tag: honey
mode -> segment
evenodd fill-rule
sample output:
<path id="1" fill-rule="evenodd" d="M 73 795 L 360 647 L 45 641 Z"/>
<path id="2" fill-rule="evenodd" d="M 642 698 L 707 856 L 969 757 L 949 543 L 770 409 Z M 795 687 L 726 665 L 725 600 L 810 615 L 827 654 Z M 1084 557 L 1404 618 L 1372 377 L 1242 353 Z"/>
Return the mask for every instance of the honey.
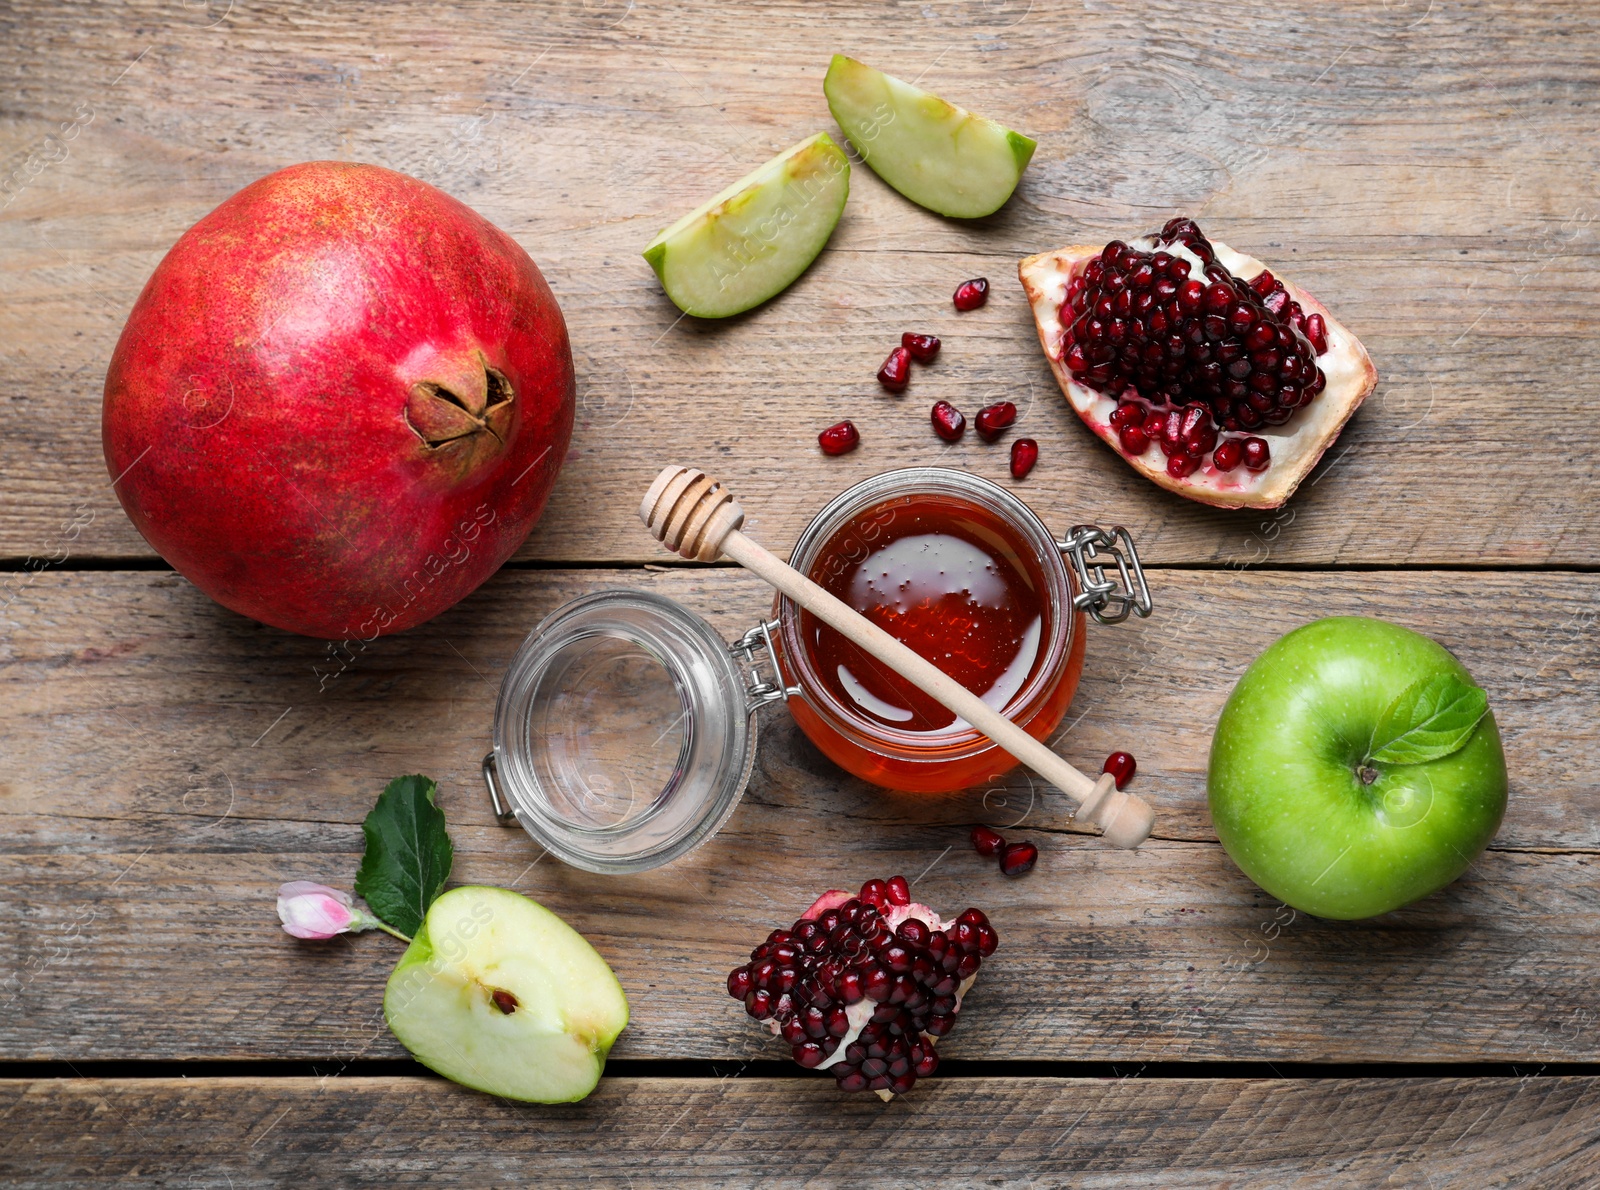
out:
<path id="1" fill-rule="evenodd" d="M 875 508 L 842 529 L 823 549 L 809 577 L 995 708 L 1001 711 L 1036 672 L 1051 613 L 1038 558 L 1027 557 L 1013 533 L 991 511 L 958 499 L 931 497 L 907 506 Z M 858 715 L 900 731 L 934 736 L 968 726 L 949 710 L 806 611 L 801 613 L 801 632 L 812 666 L 831 695 Z M 865 553 L 847 550 L 866 525 L 880 529 Z"/>
<path id="2" fill-rule="evenodd" d="M 1003 489 L 957 472 L 919 469 L 879 476 L 853 505 L 832 506 L 821 514 L 796 549 L 793 563 L 816 582 L 1040 739 L 1060 722 L 1075 690 L 1083 659 L 1082 615 L 1071 606 L 1072 587 L 1056 545 L 1033 513 Z M 804 693 L 788 702 L 796 722 L 820 749 L 843 768 L 877 785 L 920 792 L 949 791 L 1000 778 L 1017 763 L 979 732 L 816 618 L 780 598 L 785 676 Z"/>

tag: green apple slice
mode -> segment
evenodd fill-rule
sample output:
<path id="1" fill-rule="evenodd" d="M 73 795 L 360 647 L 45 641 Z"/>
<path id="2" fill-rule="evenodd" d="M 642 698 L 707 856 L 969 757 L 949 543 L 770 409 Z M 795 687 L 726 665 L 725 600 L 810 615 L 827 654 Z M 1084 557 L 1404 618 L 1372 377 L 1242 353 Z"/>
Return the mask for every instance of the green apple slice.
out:
<path id="1" fill-rule="evenodd" d="M 802 274 L 826 244 L 844 208 L 849 188 L 849 162 L 843 150 L 825 133 L 818 133 L 767 162 L 661 232 L 643 252 L 670 298 L 683 312 L 700 317 L 720 318 L 743 312 L 780 293 Z"/>
<path id="2" fill-rule="evenodd" d="M 431 906 L 422 925 L 388 981 L 384 999 L 384 1014 L 393 1033 L 422 1064 L 467 1087 L 521 1101 L 554 1103 L 581 1100 L 596 1086 L 612 1043 L 628 1022 L 628 1004 L 618 980 L 588 942 L 555 914 L 520 894 L 493 887 L 463 886 L 444 893 Z"/>
<path id="3" fill-rule="evenodd" d="M 983 217 L 999 209 L 1013 192 L 1036 147 L 1036 141 L 842 54 L 833 56 L 823 88 L 834 119 L 867 164 L 888 184 L 911 200 L 942 215 L 964 218 Z"/>

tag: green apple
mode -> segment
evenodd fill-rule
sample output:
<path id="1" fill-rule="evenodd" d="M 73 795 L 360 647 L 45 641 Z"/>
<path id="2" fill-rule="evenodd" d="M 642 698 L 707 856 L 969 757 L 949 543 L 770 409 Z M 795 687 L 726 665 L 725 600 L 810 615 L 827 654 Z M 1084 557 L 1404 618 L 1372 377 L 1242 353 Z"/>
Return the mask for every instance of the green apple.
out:
<path id="1" fill-rule="evenodd" d="M 1227 702 L 1216 726 L 1209 763 L 1208 792 L 1211 812 L 1221 843 L 1240 868 L 1268 893 L 1299 910 L 1322 917 L 1352 920 L 1382 914 L 1426 895 L 1458 878 L 1494 837 L 1507 803 L 1507 775 L 1500 737 L 1485 697 L 1458 661 L 1438 643 L 1402 627 L 1368 617 L 1333 617 L 1307 624 L 1278 640 L 1250 665 Z"/>
<path id="2" fill-rule="evenodd" d="M 612 1043 L 628 1022 L 628 1004 L 616 976 L 585 939 L 552 912 L 520 894 L 493 887 L 461 886 L 442 894 L 428 910 L 424 922 L 388 981 L 383 1010 L 393 1033 L 422 1064 L 463 1085 L 515 1100 L 549 1103 L 580 1101 L 596 1086 Z"/>
<path id="3" fill-rule="evenodd" d="M 720 318 L 743 312 L 775 296 L 800 276 L 825 246 L 844 208 L 849 189 L 849 161 L 841 148 L 825 133 L 818 133 L 767 162 L 661 232 L 643 252 L 646 260 L 656 272 L 668 297 L 684 312 L 700 317 Z"/>
<path id="4" fill-rule="evenodd" d="M 824 81 L 824 93 L 836 122 L 866 163 L 888 184 L 911 200 L 942 215 L 965 218 L 983 217 L 999 209 L 1012 194 L 1037 145 L 1035 141 L 919 88 L 842 55 L 834 55 Z"/>

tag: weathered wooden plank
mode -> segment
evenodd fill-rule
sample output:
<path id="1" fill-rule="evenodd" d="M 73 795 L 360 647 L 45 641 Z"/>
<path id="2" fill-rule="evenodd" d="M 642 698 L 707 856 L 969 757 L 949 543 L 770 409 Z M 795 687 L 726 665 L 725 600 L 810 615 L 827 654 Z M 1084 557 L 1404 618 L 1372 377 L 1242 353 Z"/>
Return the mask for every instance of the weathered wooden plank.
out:
<path id="1" fill-rule="evenodd" d="M 664 458 L 714 466 L 743 496 L 768 541 L 781 546 L 844 483 L 895 464 L 940 460 L 1003 476 L 1003 447 L 940 445 L 925 425 L 925 406 L 943 396 L 968 409 L 1002 395 L 1018 400 L 1044 459 L 1023 490 L 1056 521 L 1114 518 L 1134 528 L 1151 560 L 1226 563 L 1256 558 L 1262 518 L 1205 510 L 1147 487 L 1068 415 L 1042 364 L 1013 270 L 1017 257 L 1058 243 L 1144 230 L 1178 209 L 1201 213 L 1213 232 L 1290 269 L 1368 342 L 1385 382 L 1272 533 L 1279 561 L 1594 563 L 1600 551 L 1589 411 L 1599 397 L 1591 357 L 1599 302 L 1592 123 L 1600 45 L 1595 16 L 1563 4 L 1212 5 L 1203 14 L 1180 0 L 1068 12 L 1018 1 L 865 8 L 774 2 L 730 16 L 704 4 L 386 5 L 326 14 L 315 4 L 78 6 L 23 0 L 0 17 L 19 52 L 0 63 L 10 202 L 0 219 L 0 434 L 0 557 L 149 557 L 109 491 L 95 431 L 103 370 L 126 310 L 164 249 L 204 211 L 261 173 L 299 159 L 343 156 L 393 164 L 444 186 L 511 230 L 545 267 L 570 319 L 583 383 L 575 449 L 528 559 L 655 559 L 632 514 L 639 492 Z M 843 47 L 1037 133 L 1042 146 L 1017 198 L 991 219 L 959 225 L 911 207 L 863 169 L 831 249 L 783 300 L 723 326 L 679 321 L 637 253 L 657 228 L 770 153 L 830 122 L 818 86 L 829 53 Z M 946 353 L 900 400 L 883 397 L 871 377 L 891 341 L 910 325 L 944 334 Z M 812 443 L 817 428 L 848 414 L 864 429 L 864 447 L 846 460 L 823 460 Z M 954 282 L 978 272 L 997 282 L 989 308 L 958 318 L 946 303 Z M 95 523 L 66 540 L 60 526 L 83 508 Z"/>
<path id="2" fill-rule="evenodd" d="M 189 828 L 208 827 L 199 849 L 309 848 L 300 836 L 273 836 L 274 824 L 359 821 L 373 786 L 391 772 L 427 770 L 461 793 L 455 812 L 462 823 L 490 823 L 476 764 L 487 749 L 497 683 L 526 633 L 559 605 L 584 593 L 627 586 L 679 600 L 732 640 L 770 608 L 770 590 L 738 568 L 666 570 L 505 571 L 452 612 L 404 636 L 344 646 L 290 636 L 226 612 L 173 574 L 85 572 L 0 576 L 5 632 L 0 641 L 0 729 L 11 764 L 0 777 L 5 812 L 41 824 L 6 841 L 14 851 L 78 851 L 79 837 L 48 825 L 100 819 L 119 841 L 181 849 Z M 1320 615 L 1367 614 L 1409 625 L 1451 647 L 1489 692 L 1506 744 L 1514 794 L 1498 843 L 1507 848 L 1600 849 L 1591 803 L 1600 785 L 1600 651 L 1592 577 L 1585 574 L 1196 572 L 1162 570 L 1150 575 L 1156 614 L 1112 628 L 1090 626 L 1084 679 L 1055 745 L 1083 768 L 1116 748 L 1133 750 L 1140 763 L 1139 787 L 1159 809 L 1158 837 L 1213 841 L 1204 803 L 1204 770 L 1214 721 L 1239 674 L 1277 636 Z M 780 710 L 759 719 L 764 741 L 752 801 L 811 813 L 818 790 L 839 810 L 873 825 L 974 821 L 982 814 L 981 793 L 949 799 L 894 796 L 852 780 L 824 761 Z M 1048 827 L 1066 823 L 1060 804 L 1041 794 L 1026 822 Z M 225 802 L 223 772 L 233 777 L 235 813 L 218 824 Z M 1023 812 L 994 810 L 993 818 L 1012 822 Z"/>
<path id="3" fill-rule="evenodd" d="M 15 1187 L 123 1185 L 138 1180 L 247 1189 L 288 1184 L 550 1184 L 792 1187 L 882 1185 L 1123 1188 L 1237 1185 L 1336 1188 L 1516 1185 L 1552 1190 L 1591 1186 L 1600 1091 L 1594 1078 L 1351 1080 L 943 1079 L 887 1105 L 870 1096 L 841 1097 L 825 1079 L 608 1079 L 582 1104 L 552 1108 L 515 1105 L 421 1078 L 199 1079 L 12 1081 L 0 1083 L 0 1110 L 9 1138 L 0 1155 L 0 1175 Z"/>
<path id="4" fill-rule="evenodd" d="M 399 1056 L 376 1011 L 395 945 L 379 935 L 313 947 L 279 933 L 269 903 L 277 882 L 302 877 L 348 886 L 360 855 L 359 824 L 383 780 L 409 770 L 438 776 L 460 852 L 455 878 L 518 886 L 569 917 L 616 966 L 635 1004 L 619 1057 L 760 1057 L 775 1051 L 719 990 L 726 970 L 772 926 L 793 919 L 814 889 L 904 871 L 935 907 L 984 906 L 1006 939 L 949 1046 L 956 1057 L 1160 1059 L 1580 1061 L 1600 1050 L 1592 975 L 1595 934 L 1596 659 L 1590 578 L 1567 574 L 1158 572 L 1156 619 L 1093 633 L 1087 674 L 1059 748 L 1084 765 L 1123 745 L 1140 757 L 1139 789 L 1159 807 L 1158 839 L 1130 855 L 1070 833 L 1062 803 L 1014 777 L 1000 794 L 923 798 L 889 795 L 842 776 L 776 710 L 764 716 L 762 749 L 746 800 L 718 839 L 680 864 L 636 879 L 592 877 L 547 860 L 521 832 L 493 827 L 478 775 L 498 679 L 525 630 L 565 598 L 614 584 L 642 587 L 685 601 L 732 635 L 767 606 L 756 582 L 735 570 L 505 572 L 465 605 L 408 636 L 377 642 L 339 667 L 322 646 L 239 620 L 167 573 L 53 573 L 14 591 L 0 657 L 0 887 L 0 971 L 9 972 L 0 1058 Z M 1394 617 L 1444 640 L 1488 688 L 1507 741 L 1515 797 L 1497 846 L 1453 889 L 1373 924 L 1291 921 L 1236 871 L 1215 843 L 1204 808 L 1203 769 L 1211 724 L 1237 674 L 1274 636 L 1322 611 Z M 1039 871 L 1007 882 L 966 846 L 967 826 L 982 819 L 1043 844 Z M 1503 608 L 1500 621 L 1464 609 Z"/>

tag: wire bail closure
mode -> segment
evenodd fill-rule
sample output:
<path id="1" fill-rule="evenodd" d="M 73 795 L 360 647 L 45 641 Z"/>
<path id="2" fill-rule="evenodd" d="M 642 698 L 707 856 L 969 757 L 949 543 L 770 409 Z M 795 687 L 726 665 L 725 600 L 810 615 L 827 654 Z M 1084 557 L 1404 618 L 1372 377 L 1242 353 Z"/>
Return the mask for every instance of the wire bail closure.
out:
<path id="1" fill-rule="evenodd" d="M 1087 611 L 1098 624 L 1109 625 L 1124 622 L 1131 612 L 1148 619 L 1154 607 L 1133 540 L 1123 526 L 1114 526 L 1109 530 L 1090 525 L 1078 525 L 1057 545 L 1069 562 L 1080 591 L 1072 600 L 1076 608 Z M 1116 578 L 1107 578 L 1107 567 L 1115 565 Z"/>

